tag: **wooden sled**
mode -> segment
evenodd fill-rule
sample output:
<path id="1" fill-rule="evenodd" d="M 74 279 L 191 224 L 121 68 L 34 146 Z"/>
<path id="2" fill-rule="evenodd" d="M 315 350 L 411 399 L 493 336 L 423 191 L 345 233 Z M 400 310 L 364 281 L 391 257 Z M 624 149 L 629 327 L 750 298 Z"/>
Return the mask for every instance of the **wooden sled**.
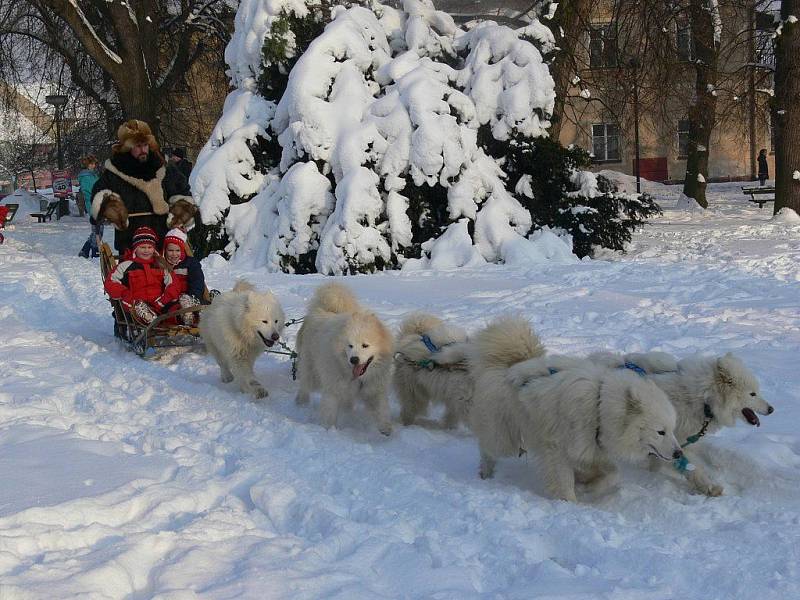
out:
<path id="1" fill-rule="evenodd" d="M 127 350 L 132 351 L 143 358 L 153 358 L 156 354 L 156 349 L 166 347 L 194 346 L 202 343 L 198 327 L 164 323 L 176 317 L 190 312 L 199 313 L 207 305 L 201 305 L 181 309 L 159 316 L 149 324 L 145 324 L 138 321 L 129 313 L 124 310 L 120 301 L 109 298 L 114 314 L 116 332 L 125 345 Z M 100 248 L 100 263 L 103 283 L 116 266 L 118 261 L 107 242 L 103 242 Z M 205 301 L 209 300 L 207 288 L 204 292 Z"/>

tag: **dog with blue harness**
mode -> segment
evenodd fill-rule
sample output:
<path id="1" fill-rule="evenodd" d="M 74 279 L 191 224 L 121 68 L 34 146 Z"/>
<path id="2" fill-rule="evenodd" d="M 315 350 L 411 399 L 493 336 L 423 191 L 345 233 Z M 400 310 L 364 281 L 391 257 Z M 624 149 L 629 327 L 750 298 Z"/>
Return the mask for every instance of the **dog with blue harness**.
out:
<path id="1" fill-rule="evenodd" d="M 460 328 L 449 324 L 434 315 L 418 312 L 406 317 L 401 324 L 395 347 L 395 369 L 393 382 L 401 405 L 401 419 L 404 425 L 411 425 L 427 414 L 431 404 L 443 405 L 445 409 L 440 426 L 449 429 L 455 428 L 460 423 L 466 423 L 472 399 L 473 383 L 467 367 L 467 354 L 469 343 L 466 333 Z"/>
<path id="2" fill-rule="evenodd" d="M 673 463 L 673 469 L 682 474 L 697 492 L 710 496 L 720 496 L 723 492 L 723 486 L 715 482 L 706 474 L 699 457 L 696 444 L 707 435 L 726 427 L 733 427 L 738 420 L 755 427 L 761 426 L 759 416 L 771 415 L 774 409 L 761 395 L 758 379 L 741 359 L 729 353 L 719 357 L 691 356 L 680 360 L 669 354 L 661 352 L 618 354 L 604 352 L 590 355 L 589 360 L 611 367 L 623 368 L 630 364 L 636 365 L 644 377 L 652 381 L 667 394 L 677 413 L 676 435 L 684 451 L 684 458 Z M 663 465 L 652 460 L 651 469 L 659 469 Z"/>

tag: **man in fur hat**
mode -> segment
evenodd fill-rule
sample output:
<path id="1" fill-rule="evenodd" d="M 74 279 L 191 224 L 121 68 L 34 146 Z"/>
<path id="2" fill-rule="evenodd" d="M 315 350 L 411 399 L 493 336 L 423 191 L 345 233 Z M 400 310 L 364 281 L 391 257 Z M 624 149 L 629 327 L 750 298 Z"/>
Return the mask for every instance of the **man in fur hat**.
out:
<path id="1" fill-rule="evenodd" d="M 118 130 L 118 142 L 112 146 L 112 157 L 105 162 L 105 170 L 92 189 L 92 216 L 99 222 L 106 220 L 111 221 L 117 230 L 115 234 L 115 248 L 122 255 L 131 245 L 133 231 L 140 227 L 151 227 L 162 240 L 169 227 L 191 227 L 196 207 L 191 197 L 186 179 L 173 165 L 165 163 L 158 144 L 149 127 L 145 122 L 133 119 L 122 124 Z"/>

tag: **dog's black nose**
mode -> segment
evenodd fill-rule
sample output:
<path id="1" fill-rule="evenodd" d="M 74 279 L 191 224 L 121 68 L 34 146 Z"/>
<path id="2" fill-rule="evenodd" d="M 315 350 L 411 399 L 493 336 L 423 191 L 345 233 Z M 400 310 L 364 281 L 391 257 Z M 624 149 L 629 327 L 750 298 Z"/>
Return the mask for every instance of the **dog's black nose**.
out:
<path id="1" fill-rule="evenodd" d="M 772 414 L 774 411 L 774 407 L 770 406 L 769 406 L 767 410 L 767 414 Z"/>
<path id="2" fill-rule="evenodd" d="M 679 459 L 683 457 L 683 452 L 680 450 L 676 450 L 673 454 L 673 459 Z"/>
<path id="3" fill-rule="evenodd" d="M 273 340 L 277 341 L 279 338 L 280 337 L 278 333 L 273 333 L 271 336 L 272 340 Z"/>
<path id="4" fill-rule="evenodd" d="M 350 358 L 350 362 L 354 365 L 357 365 L 359 362 L 359 358 L 356 356 L 354 356 Z"/>

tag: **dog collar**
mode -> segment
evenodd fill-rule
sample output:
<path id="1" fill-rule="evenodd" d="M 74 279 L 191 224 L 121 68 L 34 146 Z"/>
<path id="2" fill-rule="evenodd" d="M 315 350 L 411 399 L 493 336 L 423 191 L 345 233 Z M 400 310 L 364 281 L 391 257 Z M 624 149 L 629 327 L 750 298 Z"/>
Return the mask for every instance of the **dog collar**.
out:
<path id="1" fill-rule="evenodd" d="M 695 443 L 706 434 L 709 425 L 714 416 L 713 411 L 708 403 L 704 403 L 704 421 L 699 432 L 688 437 L 686 443 L 682 444 L 682 448 L 694 443 Z"/>

